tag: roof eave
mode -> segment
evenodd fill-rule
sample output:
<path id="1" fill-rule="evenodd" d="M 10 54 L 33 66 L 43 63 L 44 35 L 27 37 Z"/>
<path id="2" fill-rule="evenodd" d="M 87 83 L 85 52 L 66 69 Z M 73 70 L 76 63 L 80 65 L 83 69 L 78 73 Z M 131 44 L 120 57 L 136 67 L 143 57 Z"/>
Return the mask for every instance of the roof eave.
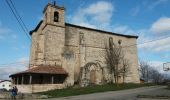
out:
<path id="1" fill-rule="evenodd" d="M 32 35 L 32 33 L 37 31 L 43 22 L 43 20 L 40 20 L 40 21 L 36 27 L 36 28 L 30 31 L 29 34 L 30 35 Z"/>
<path id="2" fill-rule="evenodd" d="M 138 36 L 132 35 L 126 35 L 112 32 L 101 30 L 87 27 L 77 25 L 68 23 L 65 23 L 66 26 L 71 26 L 80 28 L 85 29 L 96 31 L 101 32 L 108 34 L 120 36 L 123 36 L 129 38 L 136 38 L 137 40 Z"/>

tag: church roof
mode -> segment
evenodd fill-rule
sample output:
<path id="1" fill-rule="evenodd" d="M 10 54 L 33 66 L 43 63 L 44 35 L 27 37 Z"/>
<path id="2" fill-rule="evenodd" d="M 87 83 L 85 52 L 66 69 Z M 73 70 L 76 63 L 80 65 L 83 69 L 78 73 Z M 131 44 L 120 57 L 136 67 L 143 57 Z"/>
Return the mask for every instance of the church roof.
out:
<path id="1" fill-rule="evenodd" d="M 11 77 L 16 75 L 27 74 L 63 74 L 67 75 L 68 74 L 62 67 L 58 66 L 36 66 L 38 67 L 34 67 L 24 71 L 13 74 L 8 77 Z"/>
<path id="2" fill-rule="evenodd" d="M 82 29 L 85 29 L 94 31 L 101 32 L 107 34 L 114 35 L 121 36 L 129 38 L 138 38 L 138 36 L 132 35 L 128 35 L 116 33 L 102 30 L 93 28 L 86 27 L 84 26 L 76 25 L 68 23 L 65 23 L 66 26 L 70 26 Z M 42 23 L 43 23 L 43 20 L 41 20 L 34 30 L 30 31 L 30 33 L 28 34 L 32 35 L 32 33 L 37 31 Z"/>

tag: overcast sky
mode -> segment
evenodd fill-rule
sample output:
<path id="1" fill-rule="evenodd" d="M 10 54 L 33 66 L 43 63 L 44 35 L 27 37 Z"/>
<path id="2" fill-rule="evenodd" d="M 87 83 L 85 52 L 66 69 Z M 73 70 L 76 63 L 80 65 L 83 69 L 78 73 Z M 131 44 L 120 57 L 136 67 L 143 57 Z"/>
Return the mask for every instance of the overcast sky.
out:
<path id="1" fill-rule="evenodd" d="M 122 34 L 137 35 L 139 36 L 138 41 L 138 55 L 139 59 L 147 61 L 156 67 L 159 71 L 163 72 L 163 63 L 170 62 L 170 8 L 169 3 L 170 5 L 170 0 L 56 0 L 58 5 L 66 7 L 65 16 L 65 21 L 69 23 L 105 30 L 115 32 Z M 10 10 L 5 0 L 0 0 L 0 61 L 0 79 L 7 79 L 9 74 L 24 70 L 27 68 L 29 57 L 30 45 L 30 41 L 29 39 L 22 30 L 14 16 Z M 43 12 L 42 14 L 43 9 L 49 0 L 12 0 L 15 6 L 26 25 L 29 31 L 35 28 L 38 23 L 43 17 Z M 152 40 L 158 40 L 156 41 L 147 43 Z"/>

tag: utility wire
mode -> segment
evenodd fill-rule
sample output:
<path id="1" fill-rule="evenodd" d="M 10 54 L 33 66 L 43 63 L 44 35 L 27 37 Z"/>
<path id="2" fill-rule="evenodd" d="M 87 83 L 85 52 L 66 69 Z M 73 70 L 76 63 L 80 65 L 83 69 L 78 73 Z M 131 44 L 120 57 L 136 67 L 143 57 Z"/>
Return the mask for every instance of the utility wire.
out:
<path id="1" fill-rule="evenodd" d="M 14 16 L 21 27 L 22 29 L 28 37 L 30 39 L 29 35 L 26 33 L 29 32 L 28 29 L 23 21 L 21 17 L 18 13 L 18 12 L 15 7 L 12 1 L 10 0 L 9 0 L 10 2 L 9 4 L 8 0 L 5 0 L 9 7 Z M 169 38 L 170 36 L 165 37 L 161 38 L 148 41 L 142 43 L 134 44 L 126 46 L 121 47 L 124 48 L 125 48 L 133 46 L 142 45 L 144 44 L 153 42 L 165 39 Z M 13 64 L 17 64 L 17 62 L 13 62 L 15 63 L 11 63 L 1 64 L 2 65 Z M 12 7 L 10 6 L 12 5 Z M 11 2 L 11 5 L 10 4 Z"/>
<path id="2" fill-rule="evenodd" d="M 140 45 L 153 42 L 165 39 L 170 38 L 170 36 L 166 36 L 168 37 L 165 37 L 157 39 L 144 42 L 143 43 L 135 44 L 127 46 L 123 46 L 122 48 L 130 47 L 133 46 Z M 8 65 L 12 64 L 15 64 L 22 63 L 24 62 L 11 62 L 13 63 L 0 64 L 0 66 L 6 65 L 10 64 Z M 26 63 L 25 61 L 24 63 Z"/>
<path id="3" fill-rule="evenodd" d="M 21 28 L 29 39 L 31 40 L 31 39 L 27 33 L 27 28 L 24 28 L 23 23 L 22 25 L 23 21 L 19 20 L 21 17 L 18 19 L 18 16 L 17 15 L 8 1 L 9 0 L 5 0 L 11 11 L 14 16 L 19 24 Z M 25 27 L 27 26 L 25 25 L 24 23 Z M 19 14 L 18 13 L 18 15 L 19 15 Z M 20 23 L 20 21 L 21 21 L 21 22 Z"/>
<path id="4" fill-rule="evenodd" d="M 29 31 L 27 27 L 26 26 L 26 25 L 22 19 L 22 18 L 19 14 L 15 6 L 12 1 L 13 0 L 9 0 L 12 5 L 12 6 L 14 9 L 14 10 L 22 23 L 24 26 L 27 32 L 29 33 Z"/>
<path id="5" fill-rule="evenodd" d="M 161 38 L 155 39 L 148 41 L 146 41 L 142 43 L 134 44 L 126 46 L 121 47 L 123 48 L 134 46 L 141 45 L 148 43 L 151 43 L 157 41 L 163 40 L 169 38 L 170 38 L 170 36 L 165 36 L 167 37 L 163 37 Z"/>

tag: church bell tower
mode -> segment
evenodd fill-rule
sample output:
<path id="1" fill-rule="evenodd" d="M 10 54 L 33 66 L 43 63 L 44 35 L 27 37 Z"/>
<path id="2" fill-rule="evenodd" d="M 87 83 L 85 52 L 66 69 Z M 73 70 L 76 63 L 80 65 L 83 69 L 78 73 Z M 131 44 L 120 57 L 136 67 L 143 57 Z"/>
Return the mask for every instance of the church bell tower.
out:
<path id="1" fill-rule="evenodd" d="M 47 65 L 58 66 L 62 66 L 62 56 L 64 48 L 65 40 L 65 29 L 64 12 L 65 11 L 64 7 L 57 6 L 55 2 L 52 4 L 48 3 L 46 7 L 45 7 L 43 12 L 44 14 L 44 18 L 43 20 L 45 24 L 45 28 L 43 29 L 44 35 L 44 64 Z"/>
<path id="2" fill-rule="evenodd" d="M 43 14 L 44 12 L 44 20 L 47 24 L 51 24 L 64 27 L 65 26 L 64 15 L 65 8 L 63 7 L 57 6 L 55 2 L 55 0 L 53 4 L 49 3 L 47 5 L 44 9 Z"/>

